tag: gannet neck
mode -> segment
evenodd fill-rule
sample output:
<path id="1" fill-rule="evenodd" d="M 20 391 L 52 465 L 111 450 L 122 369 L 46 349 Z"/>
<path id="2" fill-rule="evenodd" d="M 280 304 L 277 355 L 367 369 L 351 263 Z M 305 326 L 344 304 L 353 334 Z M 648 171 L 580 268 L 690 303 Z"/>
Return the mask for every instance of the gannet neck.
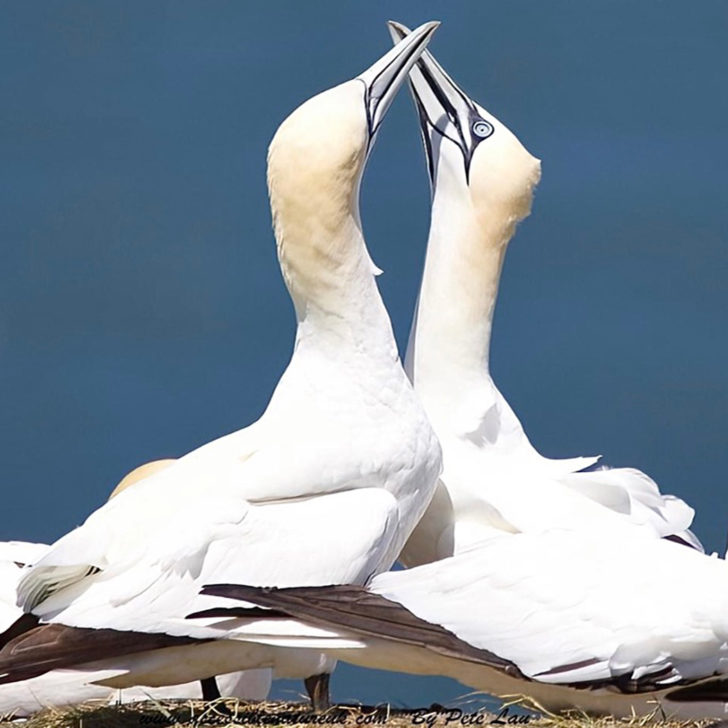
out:
<path id="1" fill-rule="evenodd" d="M 517 147 L 504 138 L 505 154 L 500 164 L 494 165 L 493 153 L 487 161 L 478 149 L 473 157 L 470 181 L 466 182 L 461 159 L 441 152 L 437 164 L 433 187 L 431 222 L 424 272 L 407 354 L 407 369 L 418 391 L 425 392 L 431 387 L 452 392 L 467 392 L 467 385 L 490 383 L 489 356 L 493 319 L 501 272 L 507 247 L 514 234 L 516 225 L 529 212 L 533 188 L 539 179 L 540 163 L 528 154 L 513 137 Z M 510 132 L 503 128 L 496 131 L 504 137 Z M 452 143 L 444 139 L 442 145 Z"/>
<path id="2" fill-rule="evenodd" d="M 270 146 L 268 160 L 268 183 L 278 255 L 284 279 L 294 303 L 298 324 L 298 343 L 320 347 L 345 346 L 394 349 L 394 342 L 390 324 L 374 279 L 376 269 L 371 260 L 362 234 L 358 203 L 359 186 L 369 146 L 369 136 L 366 117 L 363 113 L 365 86 L 360 80 L 353 80 L 316 96 L 301 106 L 281 125 Z"/>
<path id="3" fill-rule="evenodd" d="M 427 397 L 432 386 L 441 393 L 466 392 L 469 385 L 496 392 L 489 375 L 488 360 L 493 316 L 504 255 L 517 223 L 529 213 L 533 189 L 540 177 L 540 161 L 532 157 L 510 130 L 464 93 L 429 52 L 425 51 L 410 72 L 410 86 L 418 112 L 433 194 L 431 224 L 426 262 L 418 305 L 408 347 L 407 368 L 420 394 Z M 395 44 L 407 37 L 408 28 L 390 20 L 388 25 Z"/>
<path id="4" fill-rule="evenodd" d="M 505 230 L 491 230 L 492 235 L 485 245 L 480 245 L 480 233 L 476 216 L 469 199 L 453 195 L 439 194 L 433 200 L 432 217 L 422 282 L 408 349 L 407 367 L 418 387 L 429 379 L 488 375 L 488 359 L 493 316 L 500 274 L 508 238 Z"/>
<path id="5" fill-rule="evenodd" d="M 379 292 L 375 278 L 376 269 L 368 253 L 358 219 L 358 209 L 344 220 L 339 234 L 329 239 L 324 233 L 308 240 L 286 230 L 279 239 L 279 251 L 282 271 L 294 304 L 297 320 L 296 350 L 313 348 L 322 353 L 336 353 L 339 358 L 344 351 L 369 355 L 382 354 L 397 360 L 396 345 L 390 321 Z"/>
<path id="6" fill-rule="evenodd" d="M 362 173 L 383 117 L 399 87 L 427 44 L 438 23 L 432 22 L 422 25 L 354 79 L 317 95 L 298 107 L 279 127 L 270 145 L 268 159 L 268 186 L 279 260 L 283 276 L 295 306 L 298 325 L 296 351 L 309 346 L 324 350 L 335 359 L 345 350 L 363 353 L 377 351 L 396 361 L 396 348 L 389 320 L 374 281 L 377 270 L 371 260 L 362 235 L 358 202 Z"/>

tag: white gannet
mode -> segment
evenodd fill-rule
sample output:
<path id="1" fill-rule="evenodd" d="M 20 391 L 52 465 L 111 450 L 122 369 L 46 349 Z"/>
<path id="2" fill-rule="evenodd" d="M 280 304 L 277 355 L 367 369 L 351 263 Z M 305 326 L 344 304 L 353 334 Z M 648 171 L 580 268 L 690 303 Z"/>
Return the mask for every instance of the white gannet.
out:
<path id="1" fill-rule="evenodd" d="M 78 670 L 57 670 L 23 681 L 0 686 L 0 716 L 27 717 L 43 709 L 93 700 L 117 703 L 152 699 L 216 697 L 234 697 L 250 700 L 263 700 L 267 696 L 271 682 L 270 669 L 259 669 L 222 675 L 202 681 L 158 688 L 136 687 L 120 690 L 95 684 L 94 680 L 112 677 L 120 673 L 119 669 L 106 669 L 102 661 Z M 6 630 L 23 614 L 16 605 L 16 588 L 24 567 L 34 563 L 47 553 L 50 547 L 46 544 L 13 541 L 0 543 L 0 632 Z M 110 498 L 173 462 L 169 459 L 150 462 L 138 467 L 126 475 L 112 491 Z M 177 660 L 177 652 L 171 652 L 170 656 Z M 160 659 L 163 655 L 159 653 L 153 657 Z"/>
<path id="2" fill-rule="evenodd" d="M 619 470 L 568 475 L 574 464 L 545 461 L 529 444 L 518 422 L 483 370 L 500 264 L 515 223 L 527 213 L 539 166 L 505 127 L 467 98 L 426 53 L 412 73 L 435 189 L 432 230 L 411 356 L 417 387 L 442 439 L 445 467 L 440 495 L 455 502 L 436 504 L 448 518 L 432 518 L 416 545 L 430 558 L 452 551 L 455 555 L 407 570 L 377 575 L 366 585 L 273 590 L 214 584 L 205 593 L 253 602 L 272 610 L 271 618 L 300 618 L 299 642 L 362 666 L 413 673 L 446 675 L 495 696 L 527 695 L 551 710 L 577 709 L 620 716 L 661 710 L 682 716 L 724 716 L 728 687 L 728 567 L 725 561 L 662 538 L 687 527 L 691 511 L 679 501 L 662 497 L 648 478 L 630 470 L 622 480 Z M 215 611 L 218 617 L 243 615 L 235 606 Z"/>
<path id="3" fill-rule="evenodd" d="M 108 658 L 181 643 L 233 635 L 228 625 L 184 618 L 191 612 L 213 607 L 219 601 L 198 595 L 203 584 L 224 581 L 283 586 L 362 582 L 391 566 L 430 500 L 442 464 L 439 443 L 400 363 L 391 325 L 375 281 L 376 270 L 364 242 L 358 207 L 359 182 L 376 132 L 393 97 L 438 24 L 429 22 L 416 30 L 361 75 L 305 102 L 282 123 L 271 142 L 268 158 L 268 183 L 279 262 L 296 311 L 298 324 L 294 352 L 263 416 L 255 424 L 197 449 L 125 491 L 90 515 L 83 525 L 61 538 L 21 579 L 18 589 L 20 607 L 48 623 L 7 643 L 0 671 L 4 682 L 83 662 L 101 654 Z M 334 663 L 325 655 L 227 639 L 198 645 L 194 660 L 165 665 L 163 674 L 128 671 L 129 684 L 177 683 L 241 669 L 272 666 L 278 676 L 311 678 L 306 684 L 318 707 L 325 705 L 327 677 Z M 106 683 L 122 688 L 124 677 Z"/>
<path id="4" fill-rule="evenodd" d="M 449 556 L 479 540 L 493 528 L 527 532 L 558 527 L 591 528 L 599 521 L 629 520 L 662 536 L 682 540 L 699 549 L 701 545 L 688 530 L 695 512 L 680 499 L 661 495 L 654 481 L 638 469 L 623 468 L 576 472 L 595 463 L 598 458 L 548 459 L 532 446 L 517 416 L 497 388 L 489 372 L 489 351 L 494 310 L 503 260 L 517 223 L 529 214 L 533 191 L 540 178 L 540 164 L 507 127 L 466 95 L 427 51 L 410 73 L 410 83 L 418 110 L 432 189 L 432 210 L 425 265 L 405 365 L 443 447 L 444 471 L 433 501 L 402 552 L 401 561 L 409 567 Z M 392 38 L 398 43 L 409 31 L 403 26 L 390 22 Z"/>

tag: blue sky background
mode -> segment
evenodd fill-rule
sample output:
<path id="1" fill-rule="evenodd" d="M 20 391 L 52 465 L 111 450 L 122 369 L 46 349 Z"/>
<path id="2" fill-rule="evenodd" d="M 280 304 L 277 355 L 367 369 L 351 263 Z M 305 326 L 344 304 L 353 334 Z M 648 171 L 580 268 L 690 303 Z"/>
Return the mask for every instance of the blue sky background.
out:
<path id="1" fill-rule="evenodd" d="M 294 333 L 294 314 L 277 268 L 264 179 L 266 146 L 279 122 L 303 100 L 360 72 L 389 47 L 388 17 L 413 25 L 433 18 L 443 21 L 430 48 L 467 92 L 509 125 L 544 165 L 532 217 L 522 225 L 507 257 L 497 315 L 492 359 L 495 377 L 538 447 L 550 456 L 603 453 L 607 463 L 640 467 L 698 509 L 694 528 L 710 549 L 723 549 L 728 522 L 726 495 L 728 411 L 728 188 L 728 95 L 726 91 L 728 4 L 721 0 L 494 2 L 293 2 L 88 0 L 1 4 L 0 11 L 0 460 L 4 488 L 0 538 L 51 541 L 82 521 L 126 471 L 147 460 L 180 454 L 258 418 L 289 357 Z M 382 129 L 363 186 L 362 215 L 373 258 L 386 271 L 379 281 L 401 345 L 406 339 L 423 260 L 430 198 L 411 99 L 401 93 Z M 334 697 L 428 704 L 468 692 L 451 681 L 368 673 L 347 667 L 334 677 Z"/>

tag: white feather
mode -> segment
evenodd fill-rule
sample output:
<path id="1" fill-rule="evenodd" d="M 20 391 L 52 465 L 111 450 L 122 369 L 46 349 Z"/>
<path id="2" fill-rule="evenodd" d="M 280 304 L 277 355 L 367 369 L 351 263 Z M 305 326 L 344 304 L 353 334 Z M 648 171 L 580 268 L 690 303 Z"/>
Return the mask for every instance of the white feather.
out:
<path id="1" fill-rule="evenodd" d="M 424 271 L 406 357 L 406 367 L 443 447 L 444 470 L 441 482 L 448 496 L 435 498 L 401 554 L 402 563 L 412 566 L 457 553 L 497 529 L 509 532 L 547 530 L 551 528 L 606 529 L 627 521 L 659 537 L 676 536 L 696 547 L 703 548 L 688 530 L 694 511 L 675 496 L 663 496 L 652 479 L 637 470 L 625 468 L 584 473 L 578 472 L 597 463 L 598 457 L 552 459 L 542 456 L 530 442 L 520 421 L 495 384 L 489 371 L 490 345 L 494 313 L 503 262 L 517 223 L 530 213 L 533 191 L 540 178 L 540 164 L 506 126 L 462 92 L 428 52 L 424 54 L 419 65 L 428 69 L 427 77 L 416 67 L 411 73 L 411 82 L 423 119 L 422 130 L 431 164 L 433 194 L 431 220 Z M 481 139 L 473 130 L 478 122 L 493 132 Z M 533 359 L 534 376 L 538 371 L 537 359 Z"/>
<path id="2" fill-rule="evenodd" d="M 141 677 L 144 672 L 151 673 L 158 679 L 162 665 L 178 667 L 180 663 L 191 658 L 197 660 L 194 648 L 180 647 L 173 650 L 165 650 L 126 656 L 126 665 L 117 661 L 110 665 L 102 661 L 83 665 L 74 670 L 55 670 L 38 677 L 15 683 L 0 685 L 0 716 L 28 717 L 44 708 L 57 707 L 93 700 L 103 703 L 129 702 L 148 699 L 189 698 L 201 698 L 201 687 L 199 682 L 176 684 L 172 674 L 168 684 L 160 683 L 165 687 L 128 687 L 122 690 L 97 683 L 116 676 L 118 682 L 130 669 Z M 19 542 L 0 542 L 0 633 L 8 628 L 23 612 L 15 604 L 17 583 L 24 570 L 19 564 L 31 565 L 50 549 L 46 544 Z M 267 696 L 271 681 L 270 670 L 261 669 L 218 675 L 216 681 L 222 696 L 261 701 Z M 150 670 L 150 664 L 154 664 L 154 670 Z"/>

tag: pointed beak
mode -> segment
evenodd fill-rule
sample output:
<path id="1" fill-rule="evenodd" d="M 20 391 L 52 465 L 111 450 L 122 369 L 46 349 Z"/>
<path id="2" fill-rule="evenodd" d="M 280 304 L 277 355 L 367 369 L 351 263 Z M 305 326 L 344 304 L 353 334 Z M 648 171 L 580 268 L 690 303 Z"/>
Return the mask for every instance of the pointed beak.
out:
<path id="1" fill-rule="evenodd" d="M 364 82 L 366 89 L 365 97 L 370 136 L 373 138 L 397 91 L 424 50 L 439 23 L 429 22 L 420 26 L 395 45 L 392 49 L 369 68 L 357 77 Z"/>
<path id="2" fill-rule="evenodd" d="M 463 154 L 467 178 L 473 153 L 478 143 L 493 133 L 493 126 L 481 116 L 475 104 L 449 76 L 429 52 L 424 52 L 410 73 L 410 86 L 420 118 L 421 128 L 428 156 L 428 163 L 431 177 L 434 183 L 434 167 L 433 148 L 440 146 L 435 143 L 435 135 L 438 134 L 449 139 L 458 145 Z M 409 38 L 410 29 L 399 23 L 389 20 L 388 27 L 393 41 L 399 45 L 405 38 Z"/>

